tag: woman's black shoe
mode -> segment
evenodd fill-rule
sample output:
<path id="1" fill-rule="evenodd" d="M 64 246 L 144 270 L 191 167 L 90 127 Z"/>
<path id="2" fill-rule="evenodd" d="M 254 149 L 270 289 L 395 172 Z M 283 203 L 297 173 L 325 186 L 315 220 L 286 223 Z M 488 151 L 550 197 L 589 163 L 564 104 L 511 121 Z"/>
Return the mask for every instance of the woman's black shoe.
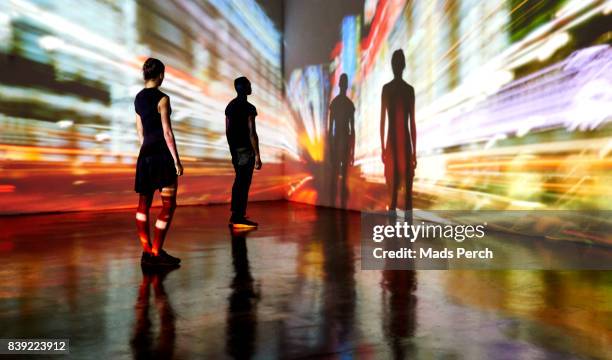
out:
<path id="1" fill-rule="evenodd" d="M 151 266 L 171 266 L 180 265 L 181 259 L 170 255 L 166 252 L 161 249 L 157 256 L 152 254 L 143 252 L 141 259 L 141 264 Z"/>
<path id="2" fill-rule="evenodd" d="M 175 265 L 175 264 L 179 264 L 181 261 L 181 259 L 173 256 L 169 254 L 165 251 L 164 250 L 160 250 L 158 256 L 159 258 L 160 256 L 163 260 L 163 262 L 166 262 Z"/>
<path id="3" fill-rule="evenodd" d="M 145 252 L 143 252 L 141 258 L 141 264 L 150 264 L 151 262 L 152 254 Z"/>

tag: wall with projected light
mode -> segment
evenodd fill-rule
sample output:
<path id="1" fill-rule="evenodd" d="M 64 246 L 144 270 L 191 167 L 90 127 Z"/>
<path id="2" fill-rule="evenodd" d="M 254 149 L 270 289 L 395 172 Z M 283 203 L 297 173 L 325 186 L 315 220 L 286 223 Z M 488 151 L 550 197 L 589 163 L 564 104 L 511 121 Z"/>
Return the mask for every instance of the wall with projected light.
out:
<path id="1" fill-rule="evenodd" d="M 414 206 L 418 208 L 459 209 L 612 209 L 612 179 L 612 52 L 611 45 L 612 2 L 600 0 L 518 1 L 437 0 L 433 1 L 367 0 L 344 2 L 277 0 L 75 1 L 9 0 L 0 4 L 0 214 L 134 207 L 133 176 L 138 147 L 132 99 L 142 86 L 140 67 L 146 56 L 158 57 L 167 64 L 167 76 L 162 89 L 172 97 L 173 124 L 186 171 L 179 184 L 179 205 L 228 202 L 233 172 L 226 144 L 223 109 L 234 94 L 232 80 L 242 74 L 252 79 L 264 168 L 255 178 L 251 193 L 252 200 L 281 199 L 356 209 L 387 209 L 390 204 L 390 188 L 381 149 L 381 88 L 392 79 L 391 54 L 402 48 L 407 63 L 403 78 L 415 88 L 418 166 L 414 178 Z M 354 145 L 348 154 L 340 154 L 336 146 L 343 135 L 329 125 L 329 109 L 342 73 L 348 74 L 348 97 L 354 105 Z M 312 62 L 313 43 L 300 43 L 306 33 L 330 27 L 322 23 L 333 6 L 334 12 L 344 7 L 345 12 L 318 41 L 331 44 L 322 60 Z M 295 4 L 310 8 L 315 20 L 305 20 L 308 11 L 291 11 Z M 274 21 L 268 15 L 285 11 L 280 21 Z M 339 169 L 338 159 L 345 157 L 349 166 Z"/>
<path id="2" fill-rule="evenodd" d="M 432 1 L 366 0 L 362 11 L 347 15 L 337 24 L 336 45 L 330 52 L 328 61 L 292 70 L 287 76 L 286 93 L 293 117 L 290 131 L 295 134 L 296 148 L 288 149 L 286 167 L 290 186 L 287 198 L 297 201 L 358 209 L 385 209 L 389 207 L 390 189 L 381 157 L 381 93 L 384 84 L 392 80 L 391 55 L 397 49 L 402 49 L 407 60 L 403 78 L 415 88 L 418 163 L 414 179 L 414 207 L 419 208 L 454 209 L 612 209 L 612 51 L 611 44 L 612 3 L 608 1 L 482 1 L 470 0 Z M 329 127 L 329 104 L 338 93 L 339 77 L 346 72 L 349 80 L 348 96 L 354 104 L 355 144 L 352 153 L 348 149 L 348 166 L 345 177 L 338 169 L 338 147 L 331 145 L 342 135 Z M 285 18 L 286 28 L 292 26 L 292 18 Z M 403 208 L 401 195 L 397 207 Z"/>
<path id="3" fill-rule="evenodd" d="M 254 93 L 251 100 L 259 108 L 258 127 L 265 168 L 254 180 L 252 199 L 279 199 L 285 194 L 282 184 L 282 153 L 288 145 L 278 134 L 283 131 L 290 110 L 285 106 L 281 70 L 281 35 L 278 28 L 254 0 L 100 1 L 95 0 L 84 2 L 73 0 L 47 1 L 11 0 L 0 3 L 0 213 L 12 213 L 133 207 L 137 198 L 133 190 L 134 165 L 139 146 L 135 130 L 133 97 L 142 88 L 141 65 L 147 56 L 162 58 L 168 69 L 162 89 L 170 95 L 173 107 L 172 122 L 186 171 L 179 184 L 178 204 L 197 204 L 229 201 L 233 172 L 225 137 L 224 108 L 234 96 L 233 79 L 244 74 L 252 80 Z"/>

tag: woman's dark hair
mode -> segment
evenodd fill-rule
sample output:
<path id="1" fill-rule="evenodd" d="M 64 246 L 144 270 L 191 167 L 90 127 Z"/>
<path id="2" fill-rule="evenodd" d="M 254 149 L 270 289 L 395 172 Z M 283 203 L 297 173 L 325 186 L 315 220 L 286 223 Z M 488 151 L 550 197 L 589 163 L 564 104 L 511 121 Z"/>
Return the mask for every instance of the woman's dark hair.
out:
<path id="1" fill-rule="evenodd" d="M 148 58 L 143 65 L 143 74 L 144 80 L 156 79 L 161 74 L 165 72 L 165 68 L 164 64 L 160 60 L 153 58 Z"/>

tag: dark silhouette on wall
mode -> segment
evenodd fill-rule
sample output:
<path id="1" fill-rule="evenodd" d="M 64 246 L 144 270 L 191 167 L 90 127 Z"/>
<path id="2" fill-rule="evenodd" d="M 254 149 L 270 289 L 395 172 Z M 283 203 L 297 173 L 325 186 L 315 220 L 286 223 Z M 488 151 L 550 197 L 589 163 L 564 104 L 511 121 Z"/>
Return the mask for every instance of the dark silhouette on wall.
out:
<path id="1" fill-rule="evenodd" d="M 169 359 L 173 358 L 175 342 L 175 313 L 169 301 L 168 296 L 164 288 L 163 282 L 168 274 L 179 267 L 178 265 L 173 267 L 162 267 L 156 268 L 148 266 L 142 266 L 143 277 L 139 289 L 135 309 L 135 322 L 131 345 L 133 356 L 136 359 Z M 155 347 L 152 337 L 150 310 L 150 292 L 151 286 L 153 289 L 155 306 L 159 314 L 159 323 L 160 329 Z"/>
<path id="2" fill-rule="evenodd" d="M 227 314 L 226 343 L 226 353 L 233 358 L 240 359 L 247 359 L 252 358 L 256 350 L 255 346 L 257 325 L 257 303 L 260 297 L 260 292 L 251 274 L 246 241 L 247 234 L 254 229 L 243 229 L 239 230 L 230 228 L 232 251 L 232 260 L 234 272 L 234 276 L 230 285 L 231 293 L 228 299 L 229 304 Z"/>
<path id="3" fill-rule="evenodd" d="M 395 50 L 392 56 L 392 64 L 394 79 L 383 86 L 381 102 L 380 131 L 382 154 L 382 159 L 385 168 L 384 172 L 386 181 L 390 194 L 389 210 L 394 211 L 398 204 L 398 195 L 403 182 L 405 188 L 405 197 L 404 210 L 412 210 L 412 190 L 414 173 L 416 166 L 416 142 L 417 138 L 415 118 L 415 89 L 401 78 L 406 65 L 403 50 Z M 388 122 L 385 141 L 385 130 L 386 118 Z"/>
<path id="4" fill-rule="evenodd" d="M 355 136 L 354 119 L 355 108 L 353 103 L 347 96 L 348 82 L 348 78 L 346 74 L 341 74 L 339 82 L 340 93 L 332 100 L 330 106 L 328 128 L 328 136 L 330 163 L 331 168 L 330 177 L 330 205 L 335 207 L 338 187 L 338 176 L 340 176 L 340 207 L 346 208 L 348 199 L 348 187 L 347 180 L 349 167 L 353 165 L 354 159 Z"/>

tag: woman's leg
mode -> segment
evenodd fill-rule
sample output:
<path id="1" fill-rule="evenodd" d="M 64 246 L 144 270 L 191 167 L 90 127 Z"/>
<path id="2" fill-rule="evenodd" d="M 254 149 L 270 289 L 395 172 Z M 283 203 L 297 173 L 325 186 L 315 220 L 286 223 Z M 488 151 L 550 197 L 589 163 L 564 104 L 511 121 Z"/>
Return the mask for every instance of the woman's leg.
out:
<path id="1" fill-rule="evenodd" d="M 154 237 L 152 249 L 153 256 L 157 256 L 163 247 L 163 243 L 171 222 L 176 206 L 176 200 L 177 184 L 175 184 L 161 189 L 162 208 L 155 224 Z"/>
<path id="2" fill-rule="evenodd" d="M 147 253 L 151 253 L 152 249 L 149 233 L 149 212 L 151 205 L 153 197 L 153 193 L 148 194 L 140 194 L 139 200 L 139 204 L 136 213 L 136 222 L 138 234 L 139 239 L 144 252 Z"/>

